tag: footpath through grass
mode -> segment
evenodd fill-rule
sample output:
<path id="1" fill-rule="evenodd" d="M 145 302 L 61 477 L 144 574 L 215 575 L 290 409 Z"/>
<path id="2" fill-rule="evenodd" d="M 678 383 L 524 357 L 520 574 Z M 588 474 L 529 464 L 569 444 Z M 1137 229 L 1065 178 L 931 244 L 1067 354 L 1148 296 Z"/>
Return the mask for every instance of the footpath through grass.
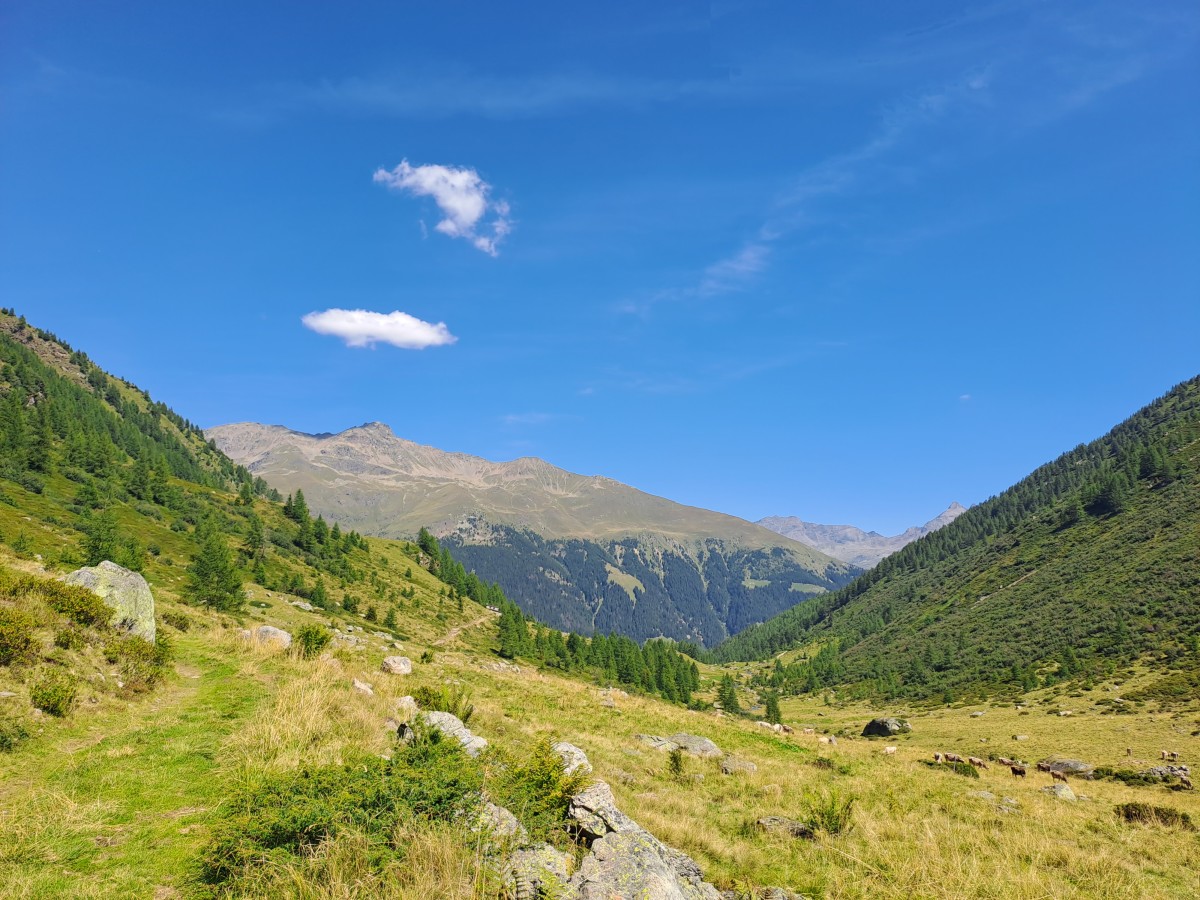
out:
<path id="1" fill-rule="evenodd" d="M 44 730 L 17 753 L 0 755 L 0 896 L 7 898 L 50 898 L 173 897 L 204 836 L 204 815 L 229 792 L 219 773 L 221 745 L 255 710 L 269 692 L 263 681 L 214 644 L 212 637 L 202 633 L 178 636 L 176 672 L 158 690 L 127 706 L 59 722 L 46 719 Z"/>

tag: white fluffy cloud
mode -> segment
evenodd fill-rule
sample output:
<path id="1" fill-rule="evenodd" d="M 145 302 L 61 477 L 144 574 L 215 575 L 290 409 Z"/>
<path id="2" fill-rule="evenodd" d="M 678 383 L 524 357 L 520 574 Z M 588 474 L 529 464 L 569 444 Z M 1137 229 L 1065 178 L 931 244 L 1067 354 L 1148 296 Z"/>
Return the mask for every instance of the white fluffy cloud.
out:
<path id="1" fill-rule="evenodd" d="M 427 347 L 453 344 L 457 339 L 442 322 L 431 324 L 398 310 L 387 314 L 363 310 L 335 309 L 313 312 L 302 317 L 302 323 L 313 332 L 342 338 L 349 347 L 371 347 L 378 343 L 387 343 L 403 349 L 423 349 Z"/>
<path id="2" fill-rule="evenodd" d="M 506 201 L 492 201 L 489 196 L 492 188 L 474 169 L 432 165 L 413 166 L 405 159 L 391 171 L 381 168 L 374 173 L 373 180 L 394 190 L 405 191 L 417 196 L 432 197 L 444 216 L 434 228 L 447 236 L 466 239 L 483 252 L 496 257 L 499 242 L 511 231 L 510 208 Z"/>

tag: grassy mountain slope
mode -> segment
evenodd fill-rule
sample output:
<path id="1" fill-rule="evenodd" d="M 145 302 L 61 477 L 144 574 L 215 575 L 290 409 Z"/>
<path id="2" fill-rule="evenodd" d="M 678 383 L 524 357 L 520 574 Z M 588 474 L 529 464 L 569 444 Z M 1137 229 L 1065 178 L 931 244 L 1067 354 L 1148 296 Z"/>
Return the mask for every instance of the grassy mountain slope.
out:
<path id="1" fill-rule="evenodd" d="M 1019 691 L 1053 678 L 1104 670 L 1148 653 L 1167 663 L 1195 664 L 1200 617 L 1200 378 L 1180 385 L 1096 441 L 1064 454 L 1000 495 L 970 510 L 950 525 L 902 549 L 843 590 L 743 632 L 717 649 L 721 659 L 751 659 L 803 646 L 802 659 L 776 679 L 797 690 L 842 686 L 886 696 L 926 697 L 995 690 Z"/>
<path id="2" fill-rule="evenodd" d="M 222 450 L 283 492 L 302 491 L 313 508 L 364 531 L 387 537 L 410 537 L 423 525 L 450 541 L 457 555 L 487 581 L 495 581 L 529 613 L 556 627 L 586 633 L 614 631 L 640 639 L 661 636 L 710 644 L 817 594 L 845 585 L 858 570 L 797 542 L 732 516 L 677 504 L 605 478 L 575 475 L 533 458 L 498 464 L 464 454 L 449 453 L 400 439 L 379 422 L 330 435 L 305 435 L 279 427 L 244 424 L 215 427 L 206 432 Z"/>

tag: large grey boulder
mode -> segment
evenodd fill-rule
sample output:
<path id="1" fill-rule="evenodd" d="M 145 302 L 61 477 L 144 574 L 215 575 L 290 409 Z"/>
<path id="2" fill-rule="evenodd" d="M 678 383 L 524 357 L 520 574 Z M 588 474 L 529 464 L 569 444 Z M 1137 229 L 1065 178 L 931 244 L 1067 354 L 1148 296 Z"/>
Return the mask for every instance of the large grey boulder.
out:
<path id="1" fill-rule="evenodd" d="M 719 757 L 723 755 L 723 751 L 710 739 L 685 733 L 677 733 L 670 736 L 668 740 L 687 753 L 704 758 Z"/>
<path id="2" fill-rule="evenodd" d="M 66 576 L 66 583 L 84 587 L 96 594 L 114 611 L 109 625 L 151 642 L 155 641 L 156 633 L 154 599 L 147 582 L 143 576 L 107 560 L 94 567 L 82 567 Z"/>
<path id="3" fill-rule="evenodd" d="M 478 756 L 487 745 L 486 739 L 475 735 L 467 728 L 459 718 L 448 712 L 440 711 L 430 711 L 421 714 L 420 719 L 425 724 L 460 742 L 468 754 L 473 757 Z"/>
<path id="4" fill-rule="evenodd" d="M 897 734 L 911 732 L 911 727 L 907 721 L 903 721 L 893 717 L 881 717 L 872 720 L 866 725 L 862 733 L 863 737 L 891 737 Z"/>
<path id="5" fill-rule="evenodd" d="M 1094 766 L 1080 760 L 1075 759 L 1051 757 L 1040 761 L 1044 764 L 1053 772 L 1077 775 L 1085 775 L 1091 772 L 1094 768 Z"/>
<path id="6" fill-rule="evenodd" d="M 695 883 L 686 876 L 681 876 L 663 852 L 664 846 L 645 830 L 628 833 L 614 833 L 597 840 L 570 883 L 580 900 L 635 900 L 720 900 L 720 893 L 713 886 L 702 881 Z"/>

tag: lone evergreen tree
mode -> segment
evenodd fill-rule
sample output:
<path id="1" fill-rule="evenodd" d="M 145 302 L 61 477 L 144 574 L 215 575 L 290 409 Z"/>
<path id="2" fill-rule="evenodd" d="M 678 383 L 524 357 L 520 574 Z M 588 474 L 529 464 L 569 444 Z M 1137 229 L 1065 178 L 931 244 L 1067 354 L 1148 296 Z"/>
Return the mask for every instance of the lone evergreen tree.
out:
<path id="1" fill-rule="evenodd" d="M 765 720 L 773 724 L 778 724 L 782 722 L 782 717 L 779 705 L 779 699 L 778 695 L 774 690 L 766 693 L 764 698 L 765 708 Z"/>
<path id="2" fill-rule="evenodd" d="M 208 606 L 221 611 L 238 611 L 244 606 L 245 600 L 241 576 L 234 563 L 233 556 L 223 537 L 212 520 L 207 520 L 200 527 L 201 548 L 187 570 L 186 594 L 192 603 Z"/>
<path id="3" fill-rule="evenodd" d="M 741 712 L 741 708 L 737 696 L 735 683 L 730 675 L 727 674 L 722 676 L 718 691 L 718 701 L 725 712 L 732 714 L 737 714 Z"/>

